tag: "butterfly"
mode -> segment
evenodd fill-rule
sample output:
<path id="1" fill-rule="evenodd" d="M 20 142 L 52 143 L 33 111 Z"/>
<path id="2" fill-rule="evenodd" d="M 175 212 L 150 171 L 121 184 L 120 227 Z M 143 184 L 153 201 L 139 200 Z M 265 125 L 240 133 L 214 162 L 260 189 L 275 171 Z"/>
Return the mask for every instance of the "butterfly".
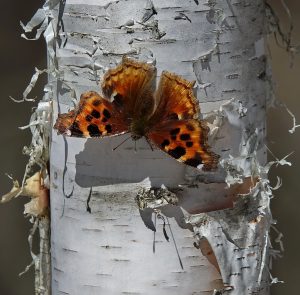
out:
<path id="1" fill-rule="evenodd" d="M 205 121 L 199 119 L 200 113 L 199 103 L 193 93 L 193 86 L 195 82 L 190 82 L 175 74 L 166 71 L 162 72 L 158 86 L 155 91 L 156 68 L 152 65 L 134 60 L 124 56 L 122 62 L 115 68 L 108 70 L 104 75 L 101 87 L 103 96 L 93 91 L 89 91 L 82 94 L 78 105 L 74 110 L 64 114 L 59 114 L 54 127 L 59 134 L 83 138 L 113 136 L 131 132 L 131 138 L 136 141 L 144 136 L 152 148 L 153 144 L 180 162 L 190 166 L 201 168 L 209 171 L 217 168 L 219 156 L 210 150 L 207 140 L 209 129 Z"/>

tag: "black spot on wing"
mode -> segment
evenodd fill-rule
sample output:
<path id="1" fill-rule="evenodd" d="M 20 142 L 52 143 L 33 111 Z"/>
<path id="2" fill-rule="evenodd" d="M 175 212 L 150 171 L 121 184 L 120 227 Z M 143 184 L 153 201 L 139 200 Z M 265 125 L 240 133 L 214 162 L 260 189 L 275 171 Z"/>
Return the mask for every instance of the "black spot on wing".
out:
<path id="1" fill-rule="evenodd" d="M 93 118 L 89 113 L 88 116 L 87 114 L 85 118 L 87 122 L 91 122 Z"/>
<path id="2" fill-rule="evenodd" d="M 202 164 L 202 160 L 201 156 L 199 152 L 196 152 L 193 158 L 188 159 L 184 162 L 186 165 L 190 165 L 191 166 L 196 167 L 201 164 Z"/>
<path id="3" fill-rule="evenodd" d="M 186 141 L 186 140 L 190 140 L 191 139 L 190 134 L 184 133 L 180 135 L 180 139 Z"/>
<path id="4" fill-rule="evenodd" d="M 180 128 L 175 128 L 171 130 L 170 131 L 171 139 L 174 140 L 176 140 L 177 134 L 180 133 Z"/>
<path id="5" fill-rule="evenodd" d="M 178 146 L 174 149 L 170 149 L 168 152 L 168 154 L 176 159 L 178 159 L 187 153 L 186 152 L 186 151 L 184 147 Z"/>
<path id="6" fill-rule="evenodd" d="M 87 131 L 88 130 L 91 137 L 97 137 L 102 135 L 102 132 L 101 132 L 96 124 L 91 124 L 87 127 Z"/>
<path id="7" fill-rule="evenodd" d="M 123 105 L 123 96 L 121 94 L 117 93 L 114 97 L 113 99 L 113 103 L 118 107 L 122 107 Z"/>
<path id="8" fill-rule="evenodd" d="M 110 112 L 106 109 L 103 110 L 103 114 L 108 120 L 111 116 Z"/>
<path id="9" fill-rule="evenodd" d="M 93 110 L 91 113 L 91 117 L 92 116 L 97 119 L 100 118 L 100 114 L 97 110 Z"/>
<path id="10" fill-rule="evenodd" d="M 170 132 L 171 137 L 172 135 L 176 135 L 180 132 L 180 128 L 174 128 L 176 129 L 172 129 Z"/>
<path id="11" fill-rule="evenodd" d="M 172 113 L 168 115 L 167 118 L 167 119 L 172 120 L 178 120 L 179 118 L 177 113 Z"/>
<path id="12" fill-rule="evenodd" d="M 101 104 L 101 100 L 97 99 L 95 99 L 92 104 L 95 106 L 99 106 Z"/>
<path id="13" fill-rule="evenodd" d="M 187 147 L 192 147 L 193 146 L 193 142 L 191 141 L 187 141 L 186 144 Z"/>
<path id="14" fill-rule="evenodd" d="M 102 120 L 102 122 L 107 122 L 109 120 L 105 117 L 103 117 Z"/>
<path id="15" fill-rule="evenodd" d="M 192 167 L 196 167 L 201 164 L 202 164 L 202 160 L 199 158 L 190 158 L 192 159 L 187 159 L 184 163 L 187 165 L 194 166 Z"/>
<path id="16" fill-rule="evenodd" d="M 194 131 L 195 129 L 193 125 L 191 124 L 187 124 L 186 127 L 189 131 Z"/>
<path id="17" fill-rule="evenodd" d="M 80 130 L 78 122 L 75 121 L 70 128 L 71 134 L 71 135 L 76 136 L 82 136 L 83 134 L 84 133 Z"/>
<path id="18" fill-rule="evenodd" d="M 112 129 L 111 124 L 110 126 L 109 124 L 105 126 L 105 128 L 107 132 L 107 133 L 111 133 L 112 131 Z"/>
<path id="19" fill-rule="evenodd" d="M 163 149 L 170 144 L 170 141 L 167 139 L 165 139 L 161 144 L 162 149 Z"/>

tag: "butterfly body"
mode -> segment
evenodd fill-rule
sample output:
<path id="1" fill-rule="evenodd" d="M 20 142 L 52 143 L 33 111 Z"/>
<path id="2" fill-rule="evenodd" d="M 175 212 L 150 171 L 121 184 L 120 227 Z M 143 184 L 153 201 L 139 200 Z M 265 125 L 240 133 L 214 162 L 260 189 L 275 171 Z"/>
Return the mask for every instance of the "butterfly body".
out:
<path id="1" fill-rule="evenodd" d="M 132 140 L 137 140 L 143 137 L 177 160 L 190 166 L 197 167 L 201 165 L 203 170 L 213 170 L 217 167 L 219 156 L 213 153 L 207 144 L 208 128 L 205 121 L 199 119 L 200 114 L 198 101 L 194 96 L 192 89 L 194 82 L 190 82 L 174 74 L 167 72 L 163 72 L 156 92 L 155 87 L 156 68 L 145 63 L 135 61 L 124 57 L 122 63 L 114 69 L 110 69 L 103 77 L 102 90 L 104 97 L 100 96 L 97 92 L 89 91 L 82 94 L 77 108 L 66 114 L 60 114 L 54 127 L 61 134 L 78 137 L 95 137 L 112 136 L 127 133 L 131 133 Z"/>
<path id="2" fill-rule="evenodd" d="M 147 131 L 147 120 L 144 119 L 146 118 L 141 118 L 139 119 L 133 120 L 130 126 L 129 131 L 131 132 L 133 141 L 134 140 L 137 140 L 141 138 L 146 135 Z"/>

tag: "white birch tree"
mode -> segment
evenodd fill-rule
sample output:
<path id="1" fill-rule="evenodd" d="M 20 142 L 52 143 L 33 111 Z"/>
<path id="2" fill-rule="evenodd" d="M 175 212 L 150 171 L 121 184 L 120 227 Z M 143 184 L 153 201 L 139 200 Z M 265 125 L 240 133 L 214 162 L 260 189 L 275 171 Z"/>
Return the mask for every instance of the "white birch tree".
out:
<path id="1" fill-rule="evenodd" d="M 113 153 L 112 148 L 122 141 L 123 137 L 81 140 L 52 134 L 50 164 L 52 282 L 52 294 L 224 294 L 268 294 L 270 281 L 268 267 L 270 244 L 268 232 L 272 220 L 269 208 L 269 200 L 272 194 L 267 177 L 271 164 L 266 165 L 265 136 L 265 116 L 269 87 L 269 78 L 264 47 L 265 23 L 265 8 L 263 0 L 185 0 L 127 0 L 70 0 L 64 1 L 48 0 L 29 25 L 28 30 L 40 23 L 47 43 L 49 82 L 46 89 L 53 102 L 53 119 L 72 108 L 80 94 L 88 90 L 99 91 L 99 82 L 107 69 L 115 66 L 124 55 L 156 64 L 159 76 L 162 70 L 174 72 L 189 80 L 196 80 L 195 89 L 203 117 L 211 123 L 210 144 L 222 159 L 218 171 L 213 173 L 202 172 L 182 165 L 158 150 L 152 151 L 144 140 L 137 141 L 137 153 L 129 140 Z M 169 243 L 164 236 L 169 236 Z"/>

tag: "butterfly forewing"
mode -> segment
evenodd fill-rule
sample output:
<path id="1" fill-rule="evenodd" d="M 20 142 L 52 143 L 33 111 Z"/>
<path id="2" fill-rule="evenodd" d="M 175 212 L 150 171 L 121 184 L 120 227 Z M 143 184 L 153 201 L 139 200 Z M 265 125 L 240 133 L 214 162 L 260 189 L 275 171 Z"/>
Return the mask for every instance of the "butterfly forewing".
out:
<path id="1" fill-rule="evenodd" d="M 120 110 L 125 117 L 133 118 L 146 117 L 153 113 L 154 103 L 153 93 L 155 85 L 155 81 L 156 69 L 152 66 L 145 63 L 135 61 L 125 57 L 120 65 L 113 69 L 111 69 L 103 76 L 102 91 L 106 97 L 112 100 L 113 104 Z"/>
<path id="2" fill-rule="evenodd" d="M 58 133 L 76 137 L 96 137 L 117 135 L 128 131 L 128 123 L 120 116 L 119 112 L 113 104 L 100 96 L 98 93 L 91 91 L 81 94 L 80 101 L 78 107 L 68 113 L 59 115 L 54 128 L 58 130 Z"/>
<path id="3" fill-rule="evenodd" d="M 158 88 L 155 94 L 156 105 L 157 105 L 155 112 L 151 119 L 152 121 L 174 119 L 182 120 L 183 119 L 196 119 L 200 116 L 199 104 L 193 93 L 193 88 L 194 82 L 190 82 L 175 74 L 168 72 L 164 71 L 161 76 Z"/>

